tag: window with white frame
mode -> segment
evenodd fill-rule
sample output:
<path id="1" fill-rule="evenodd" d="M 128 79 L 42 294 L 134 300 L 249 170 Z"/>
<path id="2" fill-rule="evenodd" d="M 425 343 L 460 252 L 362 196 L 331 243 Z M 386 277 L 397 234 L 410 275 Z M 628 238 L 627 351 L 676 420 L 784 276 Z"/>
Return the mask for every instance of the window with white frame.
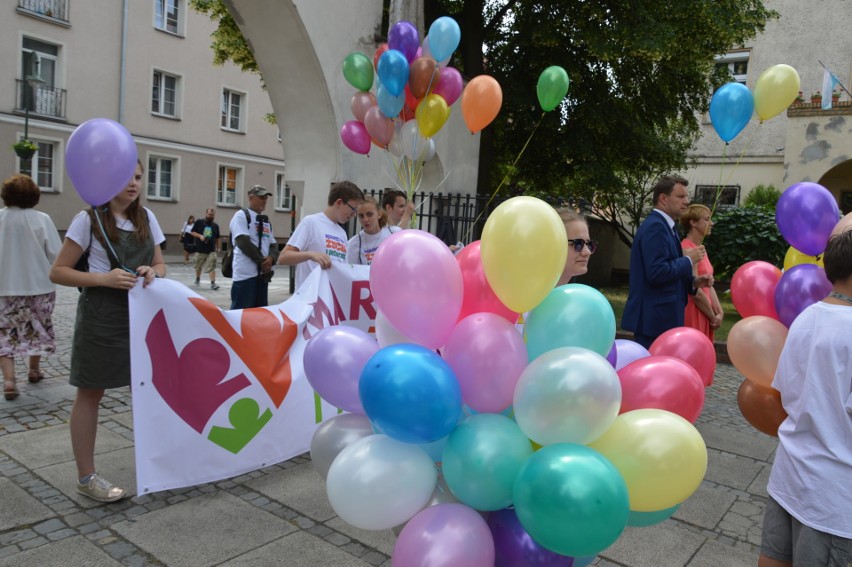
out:
<path id="1" fill-rule="evenodd" d="M 184 0 L 154 0 L 154 27 L 162 31 L 174 34 L 181 34 L 184 14 Z"/>
<path id="2" fill-rule="evenodd" d="M 21 109 L 28 107 L 31 112 L 53 117 L 64 117 L 63 98 L 64 91 L 55 87 L 59 69 L 60 46 L 25 36 L 22 40 L 21 63 L 21 74 L 22 86 L 19 91 L 21 98 L 17 107 Z M 41 81 L 37 83 L 27 80 L 34 75 L 40 77 Z"/>
<path id="3" fill-rule="evenodd" d="M 231 131 L 239 132 L 243 131 L 242 113 L 246 95 L 242 93 L 225 88 L 222 92 L 221 111 L 221 120 L 220 124 L 221 128 Z"/>
<path id="4" fill-rule="evenodd" d="M 180 82 L 179 77 L 158 70 L 154 70 L 152 78 L 152 88 L 151 111 L 153 114 L 175 118 L 177 117 L 178 95 L 178 90 Z"/>
<path id="5" fill-rule="evenodd" d="M 702 204 L 712 209 L 724 210 L 733 208 L 738 206 L 741 188 L 740 185 L 726 185 L 722 186 L 712 185 L 700 185 L 695 185 L 695 190 L 692 203 L 697 204 Z"/>
<path id="6" fill-rule="evenodd" d="M 220 165 L 218 169 L 217 190 L 216 200 L 218 205 L 237 205 L 236 197 L 238 187 L 242 186 L 242 177 L 243 173 L 242 168 L 232 166 Z"/>
<path id="7" fill-rule="evenodd" d="M 292 203 L 291 196 L 292 194 L 290 186 L 286 184 L 284 173 L 276 173 L 275 198 L 275 210 L 288 211 L 292 210 Z"/>
<path id="8" fill-rule="evenodd" d="M 177 160 L 173 158 L 151 155 L 148 159 L 148 166 L 147 173 L 148 177 L 147 188 L 147 194 L 148 198 L 158 200 L 175 200 L 176 194 L 175 182 L 177 178 Z"/>
<path id="9" fill-rule="evenodd" d="M 35 153 L 29 161 L 19 160 L 19 165 L 18 170 L 22 173 L 31 176 L 36 182 L 42 192 L 59 192 L 58 181 L 60 179 L 58 169 L 59 165 L 58 158 L 60 155 L 58 142 L 39 140 L 30 136 L 30 139 L 37 144 L 38 148 Z"/>
<path id="10" fill-rule="evenodd" d="M 725 69 L 735 81 L 744 85 L 747 83 L 748 75 L 748 65 L 750 52 L 746 51 L 727 52 L 725 55 L 716 56 L 715 61 L 715 65 L 717 69 Z"/>

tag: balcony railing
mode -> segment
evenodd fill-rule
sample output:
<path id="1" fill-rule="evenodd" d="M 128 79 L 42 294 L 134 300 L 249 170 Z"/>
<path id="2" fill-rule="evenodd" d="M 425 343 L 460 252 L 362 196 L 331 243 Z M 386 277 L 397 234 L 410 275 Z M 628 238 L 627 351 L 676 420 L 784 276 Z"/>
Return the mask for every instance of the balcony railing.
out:
<path id="1" fill-rule="evenodd" d="M 17 78 L 16 99 L 16 111 L 24 112 L 28 106 L 30 113 L 40 116 L 64 120 L 66 116 L 65 112 L 66 90 L 45 85 L 40 85 L 33 87 L 23 80 Z"/>
<path id="2" fill-rule="evenodd" d="M 67 10 L 68 4 L 68 0 L 18 0 L 18 6 L 19 10 L 32 14 L 53 19 L 64 22 L 68 22 L 68 15 Z"/>

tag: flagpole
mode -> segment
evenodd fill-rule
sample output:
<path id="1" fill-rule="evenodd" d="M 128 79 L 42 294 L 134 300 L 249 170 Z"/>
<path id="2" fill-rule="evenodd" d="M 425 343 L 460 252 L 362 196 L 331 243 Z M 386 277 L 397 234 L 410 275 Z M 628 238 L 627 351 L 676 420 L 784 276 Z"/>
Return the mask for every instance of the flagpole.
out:
<path id="1" fill-rule="evenodd" d="M 818 63 L 827 71 L 832 75 L 837 82 L 838 86 L 848 95 L 852 98 L 852 94 L 842 83 L 833 72 L 829 69 L 818 59 Z"/>

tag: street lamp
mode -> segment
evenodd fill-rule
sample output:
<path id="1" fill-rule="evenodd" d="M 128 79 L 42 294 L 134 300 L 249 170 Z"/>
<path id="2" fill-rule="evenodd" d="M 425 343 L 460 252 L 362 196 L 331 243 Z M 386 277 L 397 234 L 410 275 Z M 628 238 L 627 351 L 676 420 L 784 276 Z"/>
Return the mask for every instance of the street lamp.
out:
<path id="1" fill-rule="evenodd" d="M 25 113 L 24 134 L 23 141 L 29 142 L 28 133 L 29 110 L 32 103 L 33 95 L 38 86 L 46 83 L 39 73 L 40 61 L 38 54 L 34 51 L 29 51 L 25 59 L 25 70 L 32 72 L 24 76 L 25 84 L 21 86 L 24 90 L 24 101 Z M 16 151 L 23 160 L 29 162 L 34 152 L 32 151 L 18 152 L 16 148 Z"/>

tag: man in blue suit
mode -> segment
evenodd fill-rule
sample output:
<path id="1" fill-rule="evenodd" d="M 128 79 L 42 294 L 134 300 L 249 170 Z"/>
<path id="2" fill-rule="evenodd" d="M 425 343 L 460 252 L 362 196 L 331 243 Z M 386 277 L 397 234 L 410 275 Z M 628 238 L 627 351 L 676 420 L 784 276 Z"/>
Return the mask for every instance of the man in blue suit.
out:
<path id="1" fill-rule="evenodd" d="M 622 328 L 634 332 L 635 340 L 647 349 L 659 335 L 672 328 L 683 326 L 687 294 L 694 293 L 697 288 L 712 285 L 712 275 L 694 276 L 693 268 L 706 254 L 704 246 L 684 251 L 675 227 L 678 220 L 686 211 L 689 203 L 687 189 L 688 181 L 680 176 L 667 175 L 660 178 L 653 190 L 654 208 L 639 228 L 634 238 L 630 260 L 629 293 L 622 320 Z"/>

